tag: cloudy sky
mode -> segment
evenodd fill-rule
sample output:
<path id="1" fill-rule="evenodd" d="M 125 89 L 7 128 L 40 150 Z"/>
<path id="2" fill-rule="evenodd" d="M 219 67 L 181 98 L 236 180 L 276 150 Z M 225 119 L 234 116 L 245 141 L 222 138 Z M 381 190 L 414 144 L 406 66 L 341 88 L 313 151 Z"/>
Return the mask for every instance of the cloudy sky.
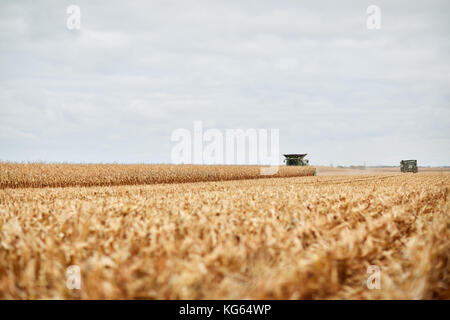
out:
<path id="1" fill-rule="evenodd" d="M 315 1 L 267 0 L 107 1 L 78 0 L 64 1 L 2 1 L 0 5 L 0 160 L 9 161 L 170 163 L 172 146 L 171 133 L 178 128 L 193 130 L 193 121 L 201 119 L 205 128 L 280 129 L 280 153 L 308 153 L 312 164 L 338 164 L 397 165 L 400 159 L 418 159 L 421 165 L 450 165 L 450 1 Z M 381 8 L 381 30 L 370 30 L 366 28 L 367 7 L 373 4 Z M 73 4 L 81 8 L 81 29 L 67 29 L 67 7 Z"/>

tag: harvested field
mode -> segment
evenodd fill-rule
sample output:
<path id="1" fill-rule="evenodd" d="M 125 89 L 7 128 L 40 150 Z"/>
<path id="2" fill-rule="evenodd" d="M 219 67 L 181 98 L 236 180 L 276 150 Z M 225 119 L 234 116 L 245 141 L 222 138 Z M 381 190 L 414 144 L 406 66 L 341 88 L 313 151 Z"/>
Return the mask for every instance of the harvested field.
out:
<path id="1" fill-rule="evenodd" d="M 59 164 L 29 163 L 25 164 L 17 163 L 0 163 L 0 188 L 53 187 L 84 186 L 108 186 L 154 184 L 236 180 L 265 178 L 261 174 L 261 166 L 216 165 L 212 166 L 198 165 L 165 165 L 123 164 Z M 273 176 L 278 177 L 313 176 L 315 168 L 311 167 L 292 167 L 280 166 L 278 172 Z"/>
<path id="2" fill-rule="evenodd" d="M 450 299 L 450 173 L 432 173 L 276 178 L 250 180 L 142 185 L 51 188 L 5 188 L 0 190 L 0 299 L 36 299 L 49 298 L 102 299 L 129 298 L 168 299 Z M 66 286 L 66 268 L 76 264 L 81 270 L 81 290 L 69 290 Z M 381 289 L 367 289 L 368 268 L 371 264 L 381 269 Z"/>
<path id="3" fill-rule="evenodd" d="M 322 166 L 314 166 L 317 170 L 317 175 L 325 176 L 334 175 L 358 175 L 375 174 L 379 174 L 400 173 L 400 167 L 368 167 L 364 169 L 345 168 Z M 424 173 L 424 172 L 429 173 L 435 173 L 446 172 L 450 173 L 450 168 L 439 168 L 435 167 L 433 168 L 429 168 L 419 167 L 419 172 Z"/>

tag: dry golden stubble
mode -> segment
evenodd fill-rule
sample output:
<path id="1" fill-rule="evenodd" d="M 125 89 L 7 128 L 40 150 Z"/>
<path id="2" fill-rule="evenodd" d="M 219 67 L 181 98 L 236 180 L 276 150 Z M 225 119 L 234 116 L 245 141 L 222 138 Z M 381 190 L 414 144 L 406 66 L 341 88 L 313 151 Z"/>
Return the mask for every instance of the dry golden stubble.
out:
<path id="1" fill-rule="evenodd" d="M 229 298 L 284 299 L 348 298 L 353 299 L 449 299 L 450 227 L 449 174 L 384 175 L 308 177 L 129 186 L 8 189 L 0 190 L 0 299 L 80 298 L 223 299 Z M 81 290 L 69 290 L 66 286 L 66 267 L 74 264 L 80 267 L 82 279 Z M 381 290 L 369 290 L 365 285 L 368 276 L 367 269 L 371 264 L 381 268 Z"/>

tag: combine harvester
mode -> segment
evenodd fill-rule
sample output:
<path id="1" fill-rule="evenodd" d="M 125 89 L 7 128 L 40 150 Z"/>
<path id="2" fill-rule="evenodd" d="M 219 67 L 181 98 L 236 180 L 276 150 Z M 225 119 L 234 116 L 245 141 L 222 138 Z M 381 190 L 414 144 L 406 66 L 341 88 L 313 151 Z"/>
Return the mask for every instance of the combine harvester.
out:
<path id="1" fill-rule="evenodd" d="M 285 158 L 284 162 L 286 163 L 286 166 L 308 166 L 309 164 L 309 160 L 305 158 L 307 154 L 283 154 Z M 314 174 L 312 175 L 316 176 L 316 170 L 314 170 Z"/>
<path id="2" fill-rule="evenodd" d="M 411 172 L 416 173 L 418 172 L 417 161 L 418 160 L 401 160 L 400 163 L 400 168 L 401 172 Z"/>
<path id="3" fill-rule="evenodd" d="M 284 154 L 284 157 L 287 158 L 283 161 L 285 162 L 287 166 L 305 166 L 309 165 L 309 160 L 305 159 L 304 159 L 307 154 Z"/>

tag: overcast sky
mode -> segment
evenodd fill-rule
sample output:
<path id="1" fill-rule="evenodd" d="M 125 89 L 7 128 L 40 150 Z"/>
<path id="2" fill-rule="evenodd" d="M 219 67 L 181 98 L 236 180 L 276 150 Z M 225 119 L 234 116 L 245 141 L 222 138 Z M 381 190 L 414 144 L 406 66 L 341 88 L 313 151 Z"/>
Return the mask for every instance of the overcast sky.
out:
<path id="1" fill-rule="evenodd" d="M 9 1 L 1 0 L 0 5 L 0 159 L 12 161 L 171 163 L 171 133 L 178 128 L 193 130 L 193 121 L 202 120 L 205 128 L 280 129 L 280 153 L 308 153 L 312 164 L 338 164 L 397 165 L 401 159 L 418 159 L 420 165 L 450 165 L 450 1 L 299 1 L 282 0 L 196 1 Z M 381 30 L 370 30 L 366 28 L 367 7 L 372 4 L 381 7 Z M 67 28 L 67 6 L 77 4 L 81 10 L 81 29 L 72 31 Z"/>

